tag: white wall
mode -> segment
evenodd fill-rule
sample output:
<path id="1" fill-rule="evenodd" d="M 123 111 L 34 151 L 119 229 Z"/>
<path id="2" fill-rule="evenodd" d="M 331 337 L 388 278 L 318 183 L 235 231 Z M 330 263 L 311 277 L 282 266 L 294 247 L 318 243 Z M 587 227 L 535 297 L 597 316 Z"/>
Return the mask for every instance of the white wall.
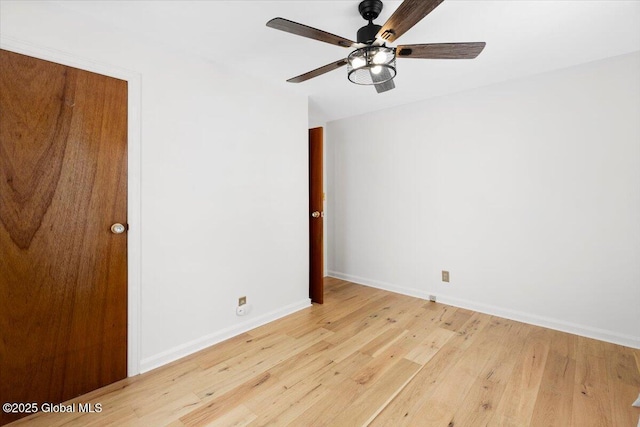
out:
<path id="1" fill-rule="evenodd" d="M 326 137 L 328 149 L 329 270 L 335 276 L 424 298 L 433 293 L 442 302 L 640 348 L 640 77 L 640 52 L 594 63 L 379 112 L 329 123 Z M 440 270 L 450 270 L 451 284 L 441 283 Z"/>
<path id="2" fill-rule="evenodd" d="M 65 52 L 77 58 L 126 69 L 141 76 L 141 188 L 142 264 L 140 322 L 140 368 L 144 371 L 273 319 L 309 305 L 308 290 L 307 98 L 235 75 L 214 64 L 161 47 L 46 2 L 18 2 L 2 1 L 0 28 L 4 39 Z M 245 317 L 235 316 L 235 307 L 239 296 L 247 296 L 252 311 Z"/>

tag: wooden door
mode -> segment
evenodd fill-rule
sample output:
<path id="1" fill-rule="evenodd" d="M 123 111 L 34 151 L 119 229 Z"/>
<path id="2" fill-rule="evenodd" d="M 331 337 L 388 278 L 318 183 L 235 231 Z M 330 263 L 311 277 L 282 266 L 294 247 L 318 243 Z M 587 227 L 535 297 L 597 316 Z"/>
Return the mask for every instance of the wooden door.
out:
<path id="1" fill-rule="evenodd" d="M 310 223 L 309 227 L 310 243 L 310 297 L 313 302 L 323 304 L 323 220 L 324 216 L 323 205 L 324 198 L 323 189 L 323 128 L 309 129 L 309 203 Z"/>
<path id="2" fill-rule="evenodd" d="M 113 234 L 110 229 L 113 223 L 127 224 L 127 82 L 3 50 L 0 59 L 0 402 L 61 402 L 126 377 L 127 359 L 127 293 L 126 234 Z M 3 413 L 0 420 L 3 424 L 25 415 Z"/>

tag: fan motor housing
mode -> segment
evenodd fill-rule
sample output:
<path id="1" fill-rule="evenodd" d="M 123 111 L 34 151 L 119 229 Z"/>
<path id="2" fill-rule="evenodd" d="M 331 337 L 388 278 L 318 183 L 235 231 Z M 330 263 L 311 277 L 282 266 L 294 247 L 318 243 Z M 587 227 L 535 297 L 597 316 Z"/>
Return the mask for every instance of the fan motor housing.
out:
<path id="1" fill-rule="evenodd" d="M 357 33 L 357 42 L 365 44 L 372 44 L 375 40 L 378 33 L 381 27 L 380 25 L 376 25 L 371 22 L 369 24 L 360 28 Z"/>

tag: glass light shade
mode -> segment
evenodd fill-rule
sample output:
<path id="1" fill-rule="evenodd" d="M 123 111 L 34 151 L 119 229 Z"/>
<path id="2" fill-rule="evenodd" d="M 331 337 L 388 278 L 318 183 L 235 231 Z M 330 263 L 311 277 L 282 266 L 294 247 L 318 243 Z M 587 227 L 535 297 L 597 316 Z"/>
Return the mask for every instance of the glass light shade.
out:
<path id="1" fill-rule="evenodd" d="M 366 61 L 363 57 L 357 56 L 356 56 L 351 59 L 350 58 L 350 63 L 353 68 L 360 68 L 366 65 Z"/>
<path id="2" fill-rule="evenodd" d="M 388 57 L 387 52 L 383 51 L 384 50 L 380 50 L 374 55 L 372 60 L 374 64 L 383 64 L 387 62 Z"/>
<path id="3" fill-rule="evenodd" d="M 366 46 L 353 51 L 348 57 L 347 65 L 348 77 L 351 82 L 362 85 L 374 85 L 386 82 L 393 79 L 396 75 L 395 53 L 395 49 L 382 46 Z"/>

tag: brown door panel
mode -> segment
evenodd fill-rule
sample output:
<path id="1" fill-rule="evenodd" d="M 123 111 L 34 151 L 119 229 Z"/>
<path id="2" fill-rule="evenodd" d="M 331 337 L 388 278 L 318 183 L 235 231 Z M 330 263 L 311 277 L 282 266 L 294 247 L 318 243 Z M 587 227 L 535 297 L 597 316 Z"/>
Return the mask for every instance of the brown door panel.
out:
<path id="1" fill-rule="evenodd" d="M 127 293 L 126 234 L 112 234 L 109 228 L 113 222 L 127 223 L 127 82 L 3 50 L 0 60 L 0 402 L 60 402 L 126 377 Z M 3 424 L 16 419 L 18 414 L 1 414 Z"/>
<path id="2" fill-rule="evenodd" d="M 310 238 L 310 297 L 313 302 L 323 304 L 323 221 L 324 217 L 323 206 L 324 202 L 323 197 L 323 128 L 309 129 L 309 218 L 310 224 L 309 228 Z"/>

